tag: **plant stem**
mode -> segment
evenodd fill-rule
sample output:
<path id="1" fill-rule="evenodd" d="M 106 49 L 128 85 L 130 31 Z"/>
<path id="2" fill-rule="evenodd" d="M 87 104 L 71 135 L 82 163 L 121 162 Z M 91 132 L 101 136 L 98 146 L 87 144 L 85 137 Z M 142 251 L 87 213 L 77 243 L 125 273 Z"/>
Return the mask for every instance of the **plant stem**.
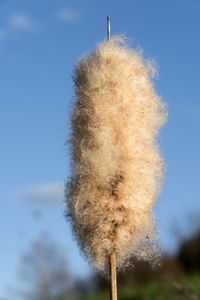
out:
<path id="1" fill-rule="evenodd" d="M 108 40 L 110 40 L 110 18 L 111 17 L 107 16 L 107 28 Z"/>
<path id="2" fill-rule="evenodd" d="M 116 264 L 116 254 L 114 253 L 113 252 L 110 256 L 110 263 L 109 261 L 110 265 L 110 300 L 117 300 L 117 281 Z"/>

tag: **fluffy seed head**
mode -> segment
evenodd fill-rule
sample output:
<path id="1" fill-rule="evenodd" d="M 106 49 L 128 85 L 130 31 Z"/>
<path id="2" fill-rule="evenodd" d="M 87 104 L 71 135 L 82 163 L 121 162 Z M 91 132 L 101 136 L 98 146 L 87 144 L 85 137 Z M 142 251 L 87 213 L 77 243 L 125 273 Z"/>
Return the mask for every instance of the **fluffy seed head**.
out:
<path id="1" fill-rule="evenodd" d="M 130 256 L 150 261 L 154 260 L 157 253 L 155 242 L 156 236 L 156 229 L 152 209 L 159 194 L 163 176 L 164 164 L 156 141 L 159 130 L 166 121 L 166 111 L 165 106 L 160 97 L 155 92 L 151 78 L 154 68 L 150 62 L 144 60 L 140 51 L 129 49 L 123 36 L 114 36 L 108 41 L 103 42 L 98 45 L 95 51 L 80 59 L 74 70 L 73 78 L 75 86 L 76 99 L 72 116 L 72 130 L 70 142 L 72 153 L 72 174 L 66 186 L 66 196 L 68 208 L 67 215 L 71 222 L 73 230 L 81 248 L 86 256 L 98 270 L 105 272 L 108 265 L 108 256 L 115 251 L 117 258 L 117 267 L 120 268 L 124 266 Z"/>

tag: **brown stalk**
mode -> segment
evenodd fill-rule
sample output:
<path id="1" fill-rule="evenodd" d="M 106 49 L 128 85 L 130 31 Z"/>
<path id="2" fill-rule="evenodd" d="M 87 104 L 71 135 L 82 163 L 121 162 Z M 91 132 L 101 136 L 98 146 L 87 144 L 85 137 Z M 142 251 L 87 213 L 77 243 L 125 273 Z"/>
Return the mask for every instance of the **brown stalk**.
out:
<path id="1" fill-rule="evenodd" d="M 116 254 L 114 253 L 113 252 L 110 256 L 110 262 L 109 260 L 110 270 L 110 300 L 117 300 L 117 280 L 116 263 Z"/>

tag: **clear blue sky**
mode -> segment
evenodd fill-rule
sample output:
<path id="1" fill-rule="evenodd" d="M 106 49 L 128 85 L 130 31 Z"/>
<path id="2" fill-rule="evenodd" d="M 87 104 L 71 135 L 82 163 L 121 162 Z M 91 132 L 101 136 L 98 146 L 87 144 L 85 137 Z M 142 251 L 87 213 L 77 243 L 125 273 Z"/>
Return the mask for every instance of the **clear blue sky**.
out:
<path id="1" fill-rule="evenodd" d="M 0 134 L 1 138 L 0 157 L 0 197 L 1 201 L 0 230 L 1 241 L 0 246 L 0 297 L 7 293 L 8 287 L 16 285 L 19 258 L 41 231 L 49 231 L 54 241 L 64 249 L 74 273 L 82 276 L 89 270 L 72 239 L 70 230 L 63 217 L 63 195 L 62 184 L 69 174 L 69 154 L 64 143 L 68 137 L 69 129 L 68 125 L 70 102 L 72 95 L 72 86 L 71 75 L 73 67 L 80 55 L 92 49 L 98 42 L 106 37 L 106 16 L 111 15 L 111 34 L 124 33 L 133 39 L 132 47 L 143 47 L 145 55 L 155 59 L 159 66 L 159 78 L 156 82 L 156 88 L 168 105 L 169 119 L 161 135 L 160 144 L 167 166 L 166 184 L 156 209 L 161 236 L 161 244 L 164 250 L 172 252 L 176 246 L 172 231 L 173 223 L 186 228 L 185 221 L 189 214 L 200 212 L 199 168 L 200 158 L 200 142 L 199 138 L 200 124 L 200 32 L 200 0 L 103 0 L 99 1 L 85 0 L 28 0 L 0 0 Z M 33 214 L 38 209 L 42 217 L 36 219 Z"/>

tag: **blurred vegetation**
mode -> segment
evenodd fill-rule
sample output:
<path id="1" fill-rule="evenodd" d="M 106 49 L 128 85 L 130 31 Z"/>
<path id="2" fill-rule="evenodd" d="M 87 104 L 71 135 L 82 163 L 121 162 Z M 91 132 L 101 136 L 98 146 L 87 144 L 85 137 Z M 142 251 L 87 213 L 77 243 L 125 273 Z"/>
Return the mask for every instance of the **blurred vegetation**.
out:
<path id="1" fill-rule="evenodd" d="M 167 300 L 171 299 L 176 300 L 196 300 L 200 299 L 200 230 L 189 237 L 184 239 L 180 242 L 179 249 L 174 257 L 171 257 L 167 255 L 164 255 L 160 266 L 153 269 L 148 263 L 132 261 L 135 267 L 128 270 L 124 273 L 120 273 L 118 276 L 118 300 Z M 97 275 L 92 278 L 94 279 L 96 290 L 93 294 L 83 297 L 76 298 L 79 300 L 92 300 L 109 299 L 109 286 L 107 281 L 98 275 Z"/>
<path id="2" fill-rule="evenodd" d="M 195 233 L 192 237 L 182 242 L 179 252 L 177 256 L 177 259 L 181 264 L 184 268 L 185 272 L 189 273 L 200 272 L 200 233 Z"/>
<path id="3" fill-rule="evenodd" d="M 21 258 L 19 272 L 20 277 L 23 283 L 23 287 L 19 293 L 21 299 L 40 300 L 53 300 L 62 295 L 68 295 L 68 293 L 72 288 L 72 280 L 71 276 L 65 256 L 55 243 L 49 239 L 49 235 L 47 232 L 43 232 L 39 235 L 38 239 L 33 242 L 28 250 Z"/>
<path id="4" fill-rule="evenodd" d="M 147 263 L 139 261 L 132 261 L 133 267 L 126 270 L 126 272 L 118 274 L 118 300 L 183 300 L 200 300 L 200 230 L 189 237 L 184 239 L 180 242 L 179 249 L 176 254 L 172 258 L 168 255 L 164 255 L 160 266 L 154 269 Z M 49 240 L 42 237 L 32 246 L 30 250 L 24 258 L 22 268 L 23 273 L 28 281 L 32 283 L 32 292 L 24 294 L 26 299 L 37 300 L 96 300 L 109 299 L 109 282 L 104 278 L 97 274 L 93 274 L 92 277 L 81 280 L 74 279 L 73 281 L 69 271 L 64 263 L 64 260 L 62 255 Z M 43 268 L 41 277 L 41 265 Z M 27 274 L 31 275 L 29 278 Z"/>
<path id="5" fill-rule="evenodd" d="M 192 275 L 194 276 L 189 276 L 173 281 L 167 281 L 161 282 L 157 281 L 153 281 L 143 285 L 137 286 L 135 288 L 131 287 L 123 290 L 119 290 L 118 300 L 168 300 L 170 299 L 177 300 L 181 299 L 186 300 L 196 300 L 200 299 L 200 275 Z M 86 297 L 80 297 L 79 300 L 96 300 L 109 299 L 109 293 L 103 292 L 99 293 Z"/>

